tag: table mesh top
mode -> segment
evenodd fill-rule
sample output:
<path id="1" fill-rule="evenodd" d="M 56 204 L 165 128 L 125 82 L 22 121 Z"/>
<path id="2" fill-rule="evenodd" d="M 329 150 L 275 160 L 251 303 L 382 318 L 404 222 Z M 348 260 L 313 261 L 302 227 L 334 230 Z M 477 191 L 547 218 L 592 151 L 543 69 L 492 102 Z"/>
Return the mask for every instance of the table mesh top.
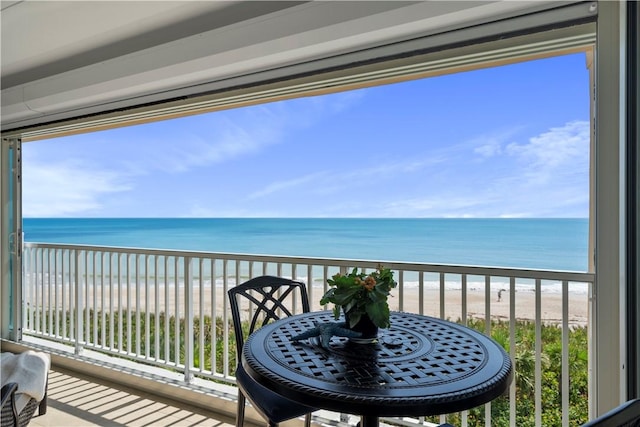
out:
<path id="1" fill-rule="evenodd" d="M 440 409 L 428 410 L 424 405 L 447 402 L 458 402 L 463 410 L 489 400 L 506 391 L 511 380 L 511 362 L 505 351 L 496 343 L 482 334 L 460 325 L 434 318 L 407 313 L 392 313 L 390 329 L 381 330 L 376 344 L 358 344 L 341 337 L 332 337 L 329 349 L 324 349 L 312 338 L 302 341 L 292 342 L 290 338 L 314 327 L 319 322 L 335 322 L 331 312 L 317 312 L 297 316 L 263 327 L 250 337 L 244 349 L 245 366 L 267 385 L 292 398 L 306 396 L 305 400 L 314 399 L 341 400 L 344 405 L 356 402 L 404 404 L 422 408 L 409 411 L 427 415 L 431 413 L 443 413 Z"/>
<path id="2" fill-rule="evenodd" d="M 291 343 L 289 338 L 315 325 L 309 318 L 295 323 L 286 323 L 272 331 L 266 350 L 274 362 L 300 375 L 333 383 L 361 387 L 398 386 L 403 388 L 414 385 L 433 385 L 458 379 L 471 375 L 485 364 L 487 349 L 464 330 L 454 329 L 440 322 L 428 321 L 416 322 L 414 317 L 399 315 L 393 317 L 393 328 L 381 332 L 379 341 L 375 344 L 355 344 L 344 338 L 333 337 L 329 351 L 324 351 L 311 340 L 306 343 Z M 334 321 L 329 315 L 323 321 Z M 399 342 L 399 346 L 393 345 L 395 340 Z"/>

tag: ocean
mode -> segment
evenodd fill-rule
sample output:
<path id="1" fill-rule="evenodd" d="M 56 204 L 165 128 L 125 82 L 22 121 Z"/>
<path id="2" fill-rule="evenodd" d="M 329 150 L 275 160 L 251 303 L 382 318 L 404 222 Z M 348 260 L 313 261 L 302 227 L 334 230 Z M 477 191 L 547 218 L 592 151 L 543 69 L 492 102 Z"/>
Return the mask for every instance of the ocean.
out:
<path id="1" fill-rule="evenodd" d="M 25 242 L 78 244 L 108 246 L 294 256 L 358 259 L 381 261 L 403 261 L 427 263 L 579 271 L 587 271 L 588 233 L 588 218 L 558 219 L 458 219 L 426 218 L 395 219 L 327 218 L 25 218 L 23 224 Z"/>

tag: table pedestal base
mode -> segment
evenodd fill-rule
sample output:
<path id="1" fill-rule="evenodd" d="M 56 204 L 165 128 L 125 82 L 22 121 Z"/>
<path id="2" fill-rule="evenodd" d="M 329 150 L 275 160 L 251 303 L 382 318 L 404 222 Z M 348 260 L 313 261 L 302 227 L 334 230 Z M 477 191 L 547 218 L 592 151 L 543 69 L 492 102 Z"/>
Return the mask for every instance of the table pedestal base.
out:
<path id="1" fill-rule="evenodd" d="M 379 425 L 379 417 L 375 416 L 363 416 L 365 415 L 361 416 L 361 421 L 359 424 L 360 427 L 378 427 Z"/>

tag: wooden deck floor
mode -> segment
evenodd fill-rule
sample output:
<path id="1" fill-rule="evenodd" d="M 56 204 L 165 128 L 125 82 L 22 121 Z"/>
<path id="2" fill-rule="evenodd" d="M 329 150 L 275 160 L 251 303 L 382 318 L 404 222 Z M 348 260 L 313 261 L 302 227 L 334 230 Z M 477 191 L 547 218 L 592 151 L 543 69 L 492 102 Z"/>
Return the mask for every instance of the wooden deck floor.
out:
<path id="1" fill-rule="evenodd" d="M 49 375 L 48 396 L 48 407 L 46 415 L 33 417 L 29 426 L 48 427 L 107 426 L 111 427 L 126 426 L 174 426 L 233 427 L 234 420 L 220 420 L 212 418 L 212 414 L 195 407 L 187 407 L 183 404 L 175 405 L 168 401 L 159 401 L 156 397 L 152 400 L 134 391 L 112 384 L 98 382 L 94 379 L 59 370 L 52 370 Z"/>
<path id="2" fill-rule="evenodd" d="M 185 427 L 235 427 L 235 419 L 220 419 L 221 415 L 215 412 L 208 412 L 198 407 L 185 405 L 155 396 L 146 396 L 139 391 L 119 384 L 107 382 L 58 367 L 53 367 L 49 373 L 47 414 L 40 416 L 34 416 L 28 426 L 35 427 L 162 427 L 168 426 Z M 347 423 L 339 422 L 334 418 L 338 415 L 319 410 L 321 422 L 318 418 L 311 425 L 315 427 L 324 427 L 355 426 L 360 418 L 351 414 Z M 281 427 L 298 427 L 304 423 L 302 418 L 298 420 L 291 420 L 281 423 Z M 266 427 L 266 422 L 262 424 L 247 423 L 244 427 Z M 385 422 L 380 426 L 389 426 Z"/>

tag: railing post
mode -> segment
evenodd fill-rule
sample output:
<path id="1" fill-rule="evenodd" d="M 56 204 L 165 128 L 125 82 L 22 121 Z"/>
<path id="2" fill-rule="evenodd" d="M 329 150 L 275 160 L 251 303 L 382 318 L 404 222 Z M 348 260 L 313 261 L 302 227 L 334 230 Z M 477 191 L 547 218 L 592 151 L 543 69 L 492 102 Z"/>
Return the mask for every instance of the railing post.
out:
<path id="1" fill-rule="evenodd" d="M 228 300 L 226 297 L 229 288 L 228 281 L 228 260 L 224 259 L 222 262 L 222 273 L 223 295 L 223 335 L 226 339 L 223 340 L 223 372 L 224 376 L 229 376 L 229 315 Z M 240 363 L 239 357 L 235 362 Z"/>
<path id="2" fill-rule="evenodd" d="M 80 265 L 81 259 L 81 251 L 76 250 L 74 251 L 75 257 L 74 280 L 76 301 L 75 302 L 75 326 L 74 324 L 75 332 L 75 354 L 78 355 L 82 354 L 84 330 L 83 305 L 83 284 L 81 284 L 81 269 Z"/>
<path id="3" fill-rule="evenodd" d="M 62 324 L 62 337 L 66 338 L 68 333 L 67 328 L 66 316 L 67 308 L 67 287 L 65 283 L 65 279 L 66 273 L 65 268 L 65 264 L 68 263 L 69 285 L 69 292 L 71 292 L 71 252 L 67 250 L 61 249 L 61 283 L 62 287 L 61 292 L 62 306 L 60 323 Z M 69 307 L 69 311 L 71 314 L 71 307 Z M 65 253 L 69 255 L 65 257 Z M 71 302 L 68 303 L 71 305 Z"/>
<path id="4" fill-rule="evenodd" d="M 185 309 L 185 333 L 184 340 L 185 346 L 185 364 L 184 377 L 186 382 L 189 383 L 193 380 L 193 376 L 192 372 L 194 356 L 193 341 L 193 336 L 194 330 L 193 325 L 194 321 L 193 310 L 193 277 L 191 266 L 191 257 L 185 255 L 184 260 L 184 290 L 185 294 L 184 299 Z"/>

